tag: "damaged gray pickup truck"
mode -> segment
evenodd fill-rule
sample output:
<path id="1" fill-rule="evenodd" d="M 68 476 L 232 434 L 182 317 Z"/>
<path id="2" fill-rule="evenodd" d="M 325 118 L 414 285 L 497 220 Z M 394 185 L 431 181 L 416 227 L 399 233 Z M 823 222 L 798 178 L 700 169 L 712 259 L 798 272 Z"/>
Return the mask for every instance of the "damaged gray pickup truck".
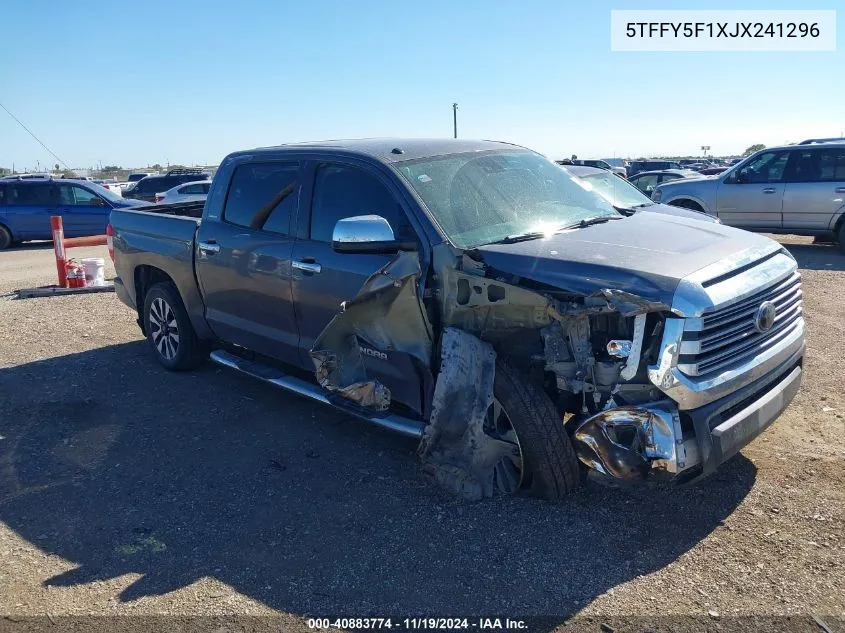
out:
<path id="1" fill-rule="evenodd" d="M 587 468 L 626 481 L 658 476 L 682 482 L 708 475 L 773 422 L 801 385 L 804 336 L 800 274 L 790 253 L 768 238 L 697 218 L 697 213 L 679 209 L 677 214 L 614 206 L 584 181 L 532 151 L 505 142 L 401 140 L 297 144 L 232 153 L 220 164 L 206 202 L 114 210 L 111 217 L 118 297 L 134 310 L 157 358 L 168 369 L 188 369 L 207 359 L 418 439 L 423 468 L 450 490 L 471 499 L 520 490 L 558 499 L 578 486 Z"/>

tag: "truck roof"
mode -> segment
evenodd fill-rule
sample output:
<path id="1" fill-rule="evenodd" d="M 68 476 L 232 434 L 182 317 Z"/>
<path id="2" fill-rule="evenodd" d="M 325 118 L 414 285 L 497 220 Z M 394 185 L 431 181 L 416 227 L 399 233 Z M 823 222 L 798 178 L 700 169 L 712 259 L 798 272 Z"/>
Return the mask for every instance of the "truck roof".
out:
<path id="1" fill-rule="evenodd" d="M 357 154 L 375 158 L 384 162 L 396 162 L 455 153 L 502 149 L 524 148 L 510 143 L 484 140 L 449 139 L 395 138 L 332 140 L 286 144 L 277 146 L 257 148 L 253 150 L 236 152 L 232 155 L 254 154 L 258 152 L 272 154 L 285 151 L 295 151 L 305 149 L 337 151 L 347 154 Z"/>

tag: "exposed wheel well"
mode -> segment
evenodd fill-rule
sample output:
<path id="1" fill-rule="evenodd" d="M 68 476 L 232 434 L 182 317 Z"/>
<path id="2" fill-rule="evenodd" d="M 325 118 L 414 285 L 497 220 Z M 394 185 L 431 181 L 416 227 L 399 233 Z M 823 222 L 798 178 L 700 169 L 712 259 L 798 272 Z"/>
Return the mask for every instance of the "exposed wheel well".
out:
<path id="1" fill-rule="evenodd" d="M 667 204 L 671 205 L 700 212 L 705 212 L 704 208 L 696 202 L 688 199 L 679 199 L 671 201 Z"/>
<path id="2" fill-rule="evenodd" d="M 139 317 L 139 323 L 144 331 L 143 318 L 143 308 L 146 295 L 149 289 L 155 284 L 165 282 L 173 283 L 172 278 L 163 271 L 155 267 L 147 265 L 137 266 L 134 272 L 135 295 L 136 307 Z"/>

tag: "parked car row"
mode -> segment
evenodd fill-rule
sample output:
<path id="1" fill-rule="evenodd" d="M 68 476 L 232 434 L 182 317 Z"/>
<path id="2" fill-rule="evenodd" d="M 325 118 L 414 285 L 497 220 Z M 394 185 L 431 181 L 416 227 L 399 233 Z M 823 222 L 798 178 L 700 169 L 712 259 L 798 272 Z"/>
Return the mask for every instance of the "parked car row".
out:
<path id="1" fill-rule="evenodd" d="M 181 168 L 169 170 L 166 174 L 155 174 L 147 175 L 128 185 L 123 192 L 123 196 L 127 198 L 156 203 L 156 196 L 185 183 L 209 180 L 209 173 L 200 169 Z"/>

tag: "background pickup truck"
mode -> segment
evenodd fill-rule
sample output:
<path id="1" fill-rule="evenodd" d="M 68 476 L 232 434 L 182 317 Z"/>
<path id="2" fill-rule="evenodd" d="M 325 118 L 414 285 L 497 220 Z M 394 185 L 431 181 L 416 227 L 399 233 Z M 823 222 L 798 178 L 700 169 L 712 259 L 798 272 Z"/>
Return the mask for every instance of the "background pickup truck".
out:
<path id="1" fill-rule="evenodd" d="M 694 217 L 628 208 L 534 152 L 502 142 L 400 140 L 289 145 L 234 153 L 223 160 L 204 203 L 115 210 L 111 216 L 118 297 L 135 311 L 157 359 L 168 369 L 189 369 L 209 356 L 215 362 L 420 439 L 419 455 L 438 482 L 469 499 L 523 490 L 549 498 L 561 497 L 578 485 L 584 468 L 629 481 L 655 475 L 685 481 L 709 474 L 774 421 L 796 393 L 801 381 L 804 340 L 800 277 L 793 257 L 771 239 Z"/>

